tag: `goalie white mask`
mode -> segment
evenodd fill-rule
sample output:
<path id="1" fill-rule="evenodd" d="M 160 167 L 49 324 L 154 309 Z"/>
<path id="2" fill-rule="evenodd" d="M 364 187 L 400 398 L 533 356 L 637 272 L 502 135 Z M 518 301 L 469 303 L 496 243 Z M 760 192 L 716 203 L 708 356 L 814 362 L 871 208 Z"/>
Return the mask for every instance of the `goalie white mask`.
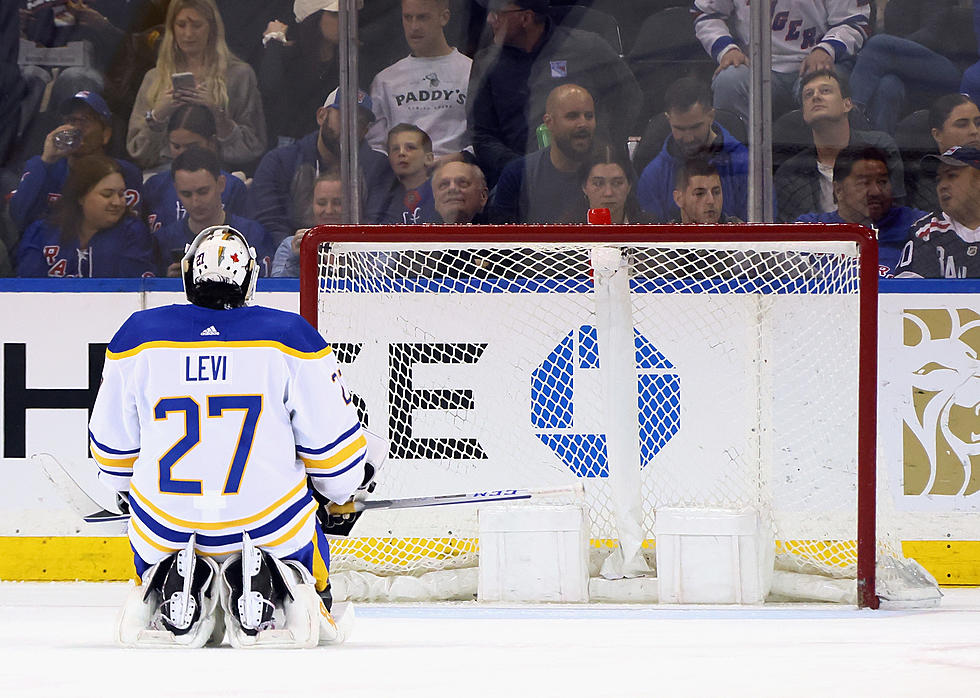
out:
<path id="1" fill-rule="evenodd" d="M 191 303 L 217 309 L 239 307 L 246 304 L 253 295 L 257 279 L 256 252 L 238 230 L 221 224 L 204 229 L 186 248 L 181 263 L 185 294 Z"/>

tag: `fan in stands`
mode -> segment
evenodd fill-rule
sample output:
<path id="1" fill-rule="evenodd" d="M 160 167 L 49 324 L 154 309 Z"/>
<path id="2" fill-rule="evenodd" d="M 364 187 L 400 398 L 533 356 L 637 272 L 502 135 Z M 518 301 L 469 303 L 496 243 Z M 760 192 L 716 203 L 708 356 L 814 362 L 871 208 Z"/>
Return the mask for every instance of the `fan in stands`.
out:
<path id="1" fill-rule="evenodd" d="M 129 535 L 141 584 L 131 590 L 120 619 L 117 639 L 125 646 L 198 646 L 221 641 L 225 626 L 232 646 L 308 647 L 343 640 L 353 616 L 331 606 L 328 547 L 316 516 L 313 494 L 339 504 L 366 493 L 383 458 L 368 462 L 368 444 L 331 349 L 308 324 L 295 314 L 249 305 L 257 274 L 255 252 L 240 232 L 225 225 L 204 229 L 187 248 L 181 264 L 189 305 L 172 305 L 133 313 L 108 346 L 103 379 L 90 422 L 92 450 L 100 467 L 100 479 L 118 491 L 127 493 L 131 513 Z"/>

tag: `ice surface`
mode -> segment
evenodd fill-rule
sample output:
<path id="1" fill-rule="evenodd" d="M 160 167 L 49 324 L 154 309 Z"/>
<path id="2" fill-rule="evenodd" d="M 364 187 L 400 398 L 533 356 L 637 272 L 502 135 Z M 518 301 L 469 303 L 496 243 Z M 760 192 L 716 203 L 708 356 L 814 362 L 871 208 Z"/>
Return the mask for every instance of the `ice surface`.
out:
<path id="1" fill-rule="evenodd" d="M 105 698 L 118 695 L 185 697 L 331 696 L 336 698 L 438 696 L 544 697 L 603 696 L 980 696 L 980 590 L 946 590 L 942 608 L 928 611 L 862 611 L 846 607 L 800 605 L 772 607 L 490 606 L 472 604 L 360 605 L 353 638 L 343 646 L 301 651 L 275 650 L 243 651 L 227 647 L 196 650 L 126 650 L 115 647 L 112 638 L 117 610 L 127 589 L 124 584 L 0 583 L 0 695 L 4 698 Z"/>

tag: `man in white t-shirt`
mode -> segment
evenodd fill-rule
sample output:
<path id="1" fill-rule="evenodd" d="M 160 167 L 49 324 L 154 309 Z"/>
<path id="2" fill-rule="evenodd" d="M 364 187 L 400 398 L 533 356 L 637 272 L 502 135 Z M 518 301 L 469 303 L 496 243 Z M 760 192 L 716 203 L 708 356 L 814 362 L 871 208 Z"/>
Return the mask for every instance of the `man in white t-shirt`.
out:
<path id="1" fill-rule="evenodd" d="M 392 127 L 402 122 L 415 125 L 431 136 L 435 157 L 458 152 L 468 145 L 465 104 L 472 60 L 447 43 L 444 31 L 450 17 L 449 0 L 401 0 L 402 20 L 406 40 L 412 53 L 377 74 L 370 88 L 376 119 L 367 136 L 368 143 L 376 150 L 387 153 L 387 134 Z"/>

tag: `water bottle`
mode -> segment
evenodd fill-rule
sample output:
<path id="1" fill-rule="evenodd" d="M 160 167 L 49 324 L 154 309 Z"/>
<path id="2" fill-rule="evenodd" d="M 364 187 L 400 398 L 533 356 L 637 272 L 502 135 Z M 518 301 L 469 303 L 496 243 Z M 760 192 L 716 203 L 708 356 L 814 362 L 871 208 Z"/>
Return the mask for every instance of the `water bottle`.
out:
<path id="1" fill-rule="evenodd" d="M 536 129 L 536 134 L 538 146 L 539 149 L 547 148 L 551 143 L 551 134 L 549 129 L 546 124 L 542 123 Z"/>

